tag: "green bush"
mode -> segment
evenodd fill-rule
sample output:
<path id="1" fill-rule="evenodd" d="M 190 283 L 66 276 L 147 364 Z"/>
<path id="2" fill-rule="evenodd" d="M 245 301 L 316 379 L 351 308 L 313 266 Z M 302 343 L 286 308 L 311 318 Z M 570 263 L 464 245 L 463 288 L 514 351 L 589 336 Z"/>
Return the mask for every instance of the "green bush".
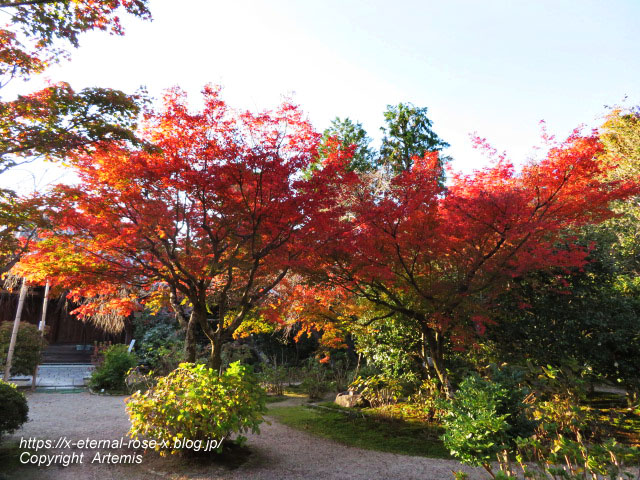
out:
<path id="1" fill-rule="evenodd" d="M 119 392 L 127 390 L 125 381 L 129 370 L 136 366 L 138 362 L 135 354 L 129 353 L 127 345 L 118 344 L 108 347 L 104 352 L 103 362 L 93 371 L 88 385 L 95 390 L 119 391 Z"/>
<path id="2" fill-rule="evenodd" d="M 396 317 L 376 321 L 373 328 L 367 328 L 367 335 L 356 335 L 355 340 L 356 350 L 363 355 L 366 360 L 370 370 L 374 369 L 378 371 L 369 373 L 381 373 L 386 377 L 398 379 L 405 383 L 419 383 L 423 368 L 417 359 L 421 351 L 422 345 L 420 341 L 421 333 L 415 325 L 409 325 Z M 362 372 L 358 373 L 364 378 L 370 376 Z M 377 312 L 370 312 L 369 315 L 376 316 Z"/>
<path id="3" fill-rule="evenodd" d="M 409 397 L 408 402 L 410 409 L 415 415 L 428 421 L 432 421 L 437 417 L 443 413 L 440 408 L 442 403 L 442 392 L 440 391 L 438 382 L 434 379 L 425 379 L 418 388 L 414 394 Z"/>
<path id="4" fill-rule="evenodd" d="M 365 378 L 358 376 L 351 384 L 349 388 L 360 393 L 363 399 L 368 402 L 374 408 L 393 404 L 397 403 L 403 391 L 403 386 L 400 380 L 381 374 Z"/>
<path id="5" fill-rule="evenodd" d="M 525 438 L 532 435 L 536 424 L 527 417 L 528 406 L 523 403 L 528 391 L 519 386 L 519 374 L 509 368 L 501 371 L 494 370 L 492 380 L 485 379 L 476 374 L 467 377 L 462 383 L 452 399 L 442 405 L 445 411 L 443 422 L 445 430 L 443 440 L 452 455 L 464 463 L 475 466 L 482 466 L 490 472 L 492 462 L 498 460 L 502 473 L 510 476 L 512 472 L 508 453 L 516 450 L 516 442 L 519 437 Z"/>
<path id="6" fill-rule="evenodd" d="M 333 354 L 331 358 L 331 375 L 337 392 L 342 392 L 346 390 L 351 382 L 353 381 L 355 372 L 352 369 L 352 363 L 347 355 L 342 352 L 338 352 L 337 354 Z"/>
<path id="7" fill-rule="evenodd" d="M 284 395 L 285 384 L 288 378 L 288 373 L 287 368 L 281 365 L 279 366 L 272 366 L 264 364 L 263 366 L 263 370 L 258 376 L 261 385 L 267 393 L 279 396 Z"/>
<path id="8" fill-rule="evenodd" d="M 329 370 L 321 364 L 315 358 L 310 358 L 303 370 L 303 379 L 301 385 L 303 391 L 308 395 L 310 399 L 322 399 L 325 394 L 331 389 L 331 383 L 329 379 Z"/>
<path id="9" fill-rule="evenodd" d="M 14 352 L 12 362 L 11 375 L 32 375 L 34 370 L 41 360 L 41 355 L 46 343 L 41 333 L 36 326 L 28 323 L 22 322 L 19 328 Z M 13 326 L 13 322 L 4 322 L 0 324 L 0 368 L 4 370 Z"/>
<path id="10" fill-rule="evenodd" d="M 28 407 L 26 398 L 23 393 L 19 392 L 15 385 L 10 384 L 0 380 L 0 437 L 5 433 L 11 433 L 19 428 L 22 424 L 26 422 L 28 418 Z"/>
<path id="11" fill-rule="evenodd" d="M 167 323 L 159 323 L 150 326 L 145 330 L 136 346 L 136 351 L 140 359 L 141 363 L 157 373 L 164 375 L 175 369 L 182 359 L 184 342 L 175 326 Z"/>
<path id="12" fill-rule="evenodd" d="M 523 404 L 527 390 L 519 387 L 521 375 L 514 369 L 493 370 L 492 382 L 475 375 L 463 381 L 453 400 L 445 404 L 448 412 L 444 420 L 446 433 L 443 439 L 453 455 L 464 463 L 483 466 L 494 480 L 510 480 L 522 477 L 539 480 L 562 478 L 569 480 L 635 478 L 628 465 L 637 464 L 640 459 L 639 449 L 622 445 L 611 439 L 597 438 L 593 429 L 595 425 L 584 407 L 579 406 L 578 398 L 571 390 L 575 383 L 566 372 L 546 367 L 534 383 L 543 388 L 535 394 L 546 399 L 536 401 L 531 410 Z M 500 471 L 493 473 L 490 462 L 497 460 L 500 465 Z M 466 478 L 462 472 L 456 472 L 456 478 Z M 535 422 L 528 419 L 529 412 L 536 418 Z M 516 475 L 516 464 L 519 471 Z"/>
<path id="13" fill-rule="evenodd" d="M 518 439 L 518 458 L 521 469 L 526 478 L 545 480 L 549 478 L 563 478 L 568 480 L 599 479 L 628 479 L 637 478 L 634 472 L 640 458 L 640 449 L 620 444 L 613 439 L 609 439 L 601 443 L 589 443 L 582 440 L 573 440 L 562 435 L 557 435 L 549 444 L 534 437 L 523 439 Z"/>
<path id="14" fill-rule="evenodd" d="M 216 451 L 220 452 L 222 447 L 221 440 L 237 433 L 236 442 L 242 443 L 247 439 L 241 435 L 249 431 L 259 434 L 259 425 L 263 420 L 262 415 L 266 412 L 265 405 L 266 395 L 260 387 L 250 367 L 234 362 L 222 375 L 202 364 L 183 363 L 167 376 L 159 378 L 156 385 L 144 393 L 136 392 L 128 400 L 127 409 L 131 422 L 131 428 L 129 434 L 132 438 L 140 437 L 158 442 L 155 448 L 163 454 L 202 449 L 210 441 L 218 442 Z M 188 440 L 196 443 L 189 448 L 179 444 Z"/>
<path id="15" fill-rule="evenodd" d="M 517 439 L 518 457 L 523 472 L 528 478 L 543 479 L 557 477 L 569 479 L 598 478 L 633 478 L 631 465 L 636 464 L 640 461 L 640 449 L 620 444 L 610 437 L 610 426 L 603 423 L 602 412 L 594 412 L 581 404 L 583 400 L 582 380 L 574 375 L 570 368 L 558 369 L 548 366 L 542 368 L 534 383 L 537 388 L 533 414 L 538 421 L 534 436 Z"/>

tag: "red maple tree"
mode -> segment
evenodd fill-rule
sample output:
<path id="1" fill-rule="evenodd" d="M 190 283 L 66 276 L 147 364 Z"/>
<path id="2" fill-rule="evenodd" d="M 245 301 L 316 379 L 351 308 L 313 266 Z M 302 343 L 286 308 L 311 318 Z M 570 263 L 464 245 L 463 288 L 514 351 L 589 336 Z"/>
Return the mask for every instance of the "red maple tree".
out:
<path id="1" fill-rule="evenodd" d="M 323 189 L 325 205 L 316 218 L 315 239 L 307 251 L 308 270 L 315 281 L 333 285 L 370 302 L 385 316 L 395 316 L 413 324 L 422 332 L 422 340 L 444 389 L 449 389 L 444 356 L 447 346 L 464 343 L 491 322 L 487 308 L 496 295 L 509 287 L 510 279 L 538 270 L 577 267 L 585 264 L 588 251 L 574 243 L 571 232 L 583 225 L 599 222 L 612 216 L 608 203 L 639 191 L 636 184 L 605 180 L 606 166 L 596 160 L 602 149 L 597 137 L 574 134 L 566 142 L 551 149 L 543 161 L 526 165 L 519 172 L 504 158 L 497 158 L 493 165 L 470 175 L 455 175 L 447 189 L 438 184 L 440 173 L 436 154 L 428 153 L 422 158 L 414 158 L 414 167 L 391 178 L 388 185 L 381 189 L 345 168 L 344 156 L 331 158 L 315 178 L 317 189 Z"/>
<path id="2" fill-rule="evenodd" d="M 307 233 L 309 192 L 304 189 L 303 173 L 316 154 L 318 136 L 296 107 L 286 102 L 277 111 L 254 113 L 233 111 L 221 100 L 218 88 L 205 87 L 203 109 L 190 112 L 185 95 L 177 89 L 167 92 L 163 111 L 148 114 L 141 136 L 154 146 L 150 149 L 114 142 L 102 143 L 89 155 L 80 151 L 72 161 L 81 181 L 75 186 L 58 186 L 48 197 L 48 216 L 54 227 L 40 235 L 43 239 L 18 267 L 21 273 L 33 279 L 51 278 L 54 283 L 69 290 L 73 299 L 89 299 L 75 312 L 84 317 L 106 311 L 127 314 L 140 307 L 140 302 L 171 304 L 187 332 L 187 361 L 195 360 L 194 330 L 198 324 L 211 342 L 210 365 L 219 369 L 221 348 L 247 317 L 269 297 L 288 272 Z"/>

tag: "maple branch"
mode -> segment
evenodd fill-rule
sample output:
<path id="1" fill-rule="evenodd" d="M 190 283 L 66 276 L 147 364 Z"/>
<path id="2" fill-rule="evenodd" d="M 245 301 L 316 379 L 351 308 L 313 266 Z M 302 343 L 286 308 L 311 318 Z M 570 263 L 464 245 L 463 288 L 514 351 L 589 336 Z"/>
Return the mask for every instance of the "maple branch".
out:
<path id="1" fill-rule="evenodd" d="M 434 298 L 432 296 L 425 294 L 422 290 L 418 285 L 414 275 L 412 271 L 410 271 L 401 253 L 400 247 L 397 241 L 394 246 L 397 254 L 397 256 L 403 269 L 407 275 L 407 279 L 417 292 L 426 300 L 433 303 Z M 415 259 L 414 264 L 415 266 Z"/>
<path id="2" fill-rule="evenodd" d="M 507 239 L 503 236 L 496 242 L 496 245 L 480 259 L 474 267 L 465 275 L 465 279 L 458 289 L 459 293 L 465 293 L 467 292 L 472 281 L 479 269 L 490 259 L 495 256 Z"/>
<path id="3" fill-rule="evenodd" d="M 289 270 L 289 267 L 285 267 L 280 273 L 271 283 L 264 287 L 251 297 L 252 303 L 255 303 L 263 297 L 279 284 L 284 278 L 287 274 Z"/>
<path id="4" fill-rule="evenodd" d="M 147 235 L 142 234 L 141 237 L 148 245 L 148 250 L 160 263 L 166 267 L 172 278 L 180 287 L 183 283 L 171 262 L 166 261 L 163 255 L 156 250 L 156 245 L 151 238 Z M 133 214 L 130 208 L 134 205 L 124 204 L 123 208 L 125 209 L 127 214 L 125 218 L 129 219 L 133 223 L 138 227 L 140 227 L 138 220 L 139 212 L 134 210 L 137 215 Z M 140 258 L 136 245 L 132 245 L 132 252 L 130 252 L 128 256 L 144 266 L 146 266 Z M 161 278 L 167 278 L 161 274 L 157 269 L 153 268 L 152 271 L 159 273 Z"/>
<path id="5" fill-rule="evenodd" d="M 19 262 L 22 255 L 29 251 L 30 244 L 31 240 L 36 236 L 37 228 L 33 228 L 29 233 L 23 245 L 16 251 L 11 254 L 9 259 L 4 263 L 0 267 L 0 275 L 2 275 L 10 270 Z"/>
<path id="6" fill-rule="evenodd" d="M 392 317 L 396 312 L 391 311 L 385 315 L 377 316 L 362 323 L 360 325 L 364 326 L 368 326 L 374 322 L 380 320 Z"/>
<path id="7" fill-rule="evenodd" d="M 170 291 L 169 302 L 171 306 L 181 327 L 185 329 L 187 328 L 187 321 L 184 315 L 184 311 L 183 311 L 181 306 L 177 302 L 176 289 L 174 285 L 170 285 Z"/>
<path id="8" fill-rule="evenodd" d="M 368 300 L 376 304 L 387 308 L 397 313 L 401 313 L 411 317 L 417 313 L 403 306 L 397 297 L 396 297 L 383 285 L 374 281 L 369 283 L 361 284 L 370 287 L 373 291 L 373 293 L 362 287 L 360 283 L 351 281 L 355 286 L 351 287 L 346 284 L 340 286 L 351 293 L 352 293 Z M 391 298 L 394 303 L 390 303 L 384 300 L 380 296 L 380 292 L 375 289 L 380 290 Z"/>
<path id="9" fill-rule="evenodd" d="M 250 310 L 251 307 L 247 305 L 244 305 L 229 326 L 225 330 L 225 334 L 230 337 L 237 329 L 241 324 L 244 319 Z"/>
<path id="10" fill-rule="evenodd" d="M 502 267 L 506 266 L 507 261 L 513 257 L 526 243 L 529 239 L 532 233 L 528 233 L 515 247 L 504 259 L 500 264 L 501 268 Z M 477 293 L 481 292 L 486 289 L 497 279 L 499 275 L 495 272 L 484 284 L 478 287 L 471 291 L 471 293 Z"/>
<path id="11" fill-rule="evenodd" d="M 186 269 L 175 255 L 175 248 L 172 248 L 164 238 L 160 238 L 160 243 L 164 248 L 165 252 L 170 260 L 171 260 L 171 264 L 175 266 L 187 279 L 191 280 L 194 284 L 198 284 L 198 279 L 188 270 Z"/>
<path id="12" fill-rule="evenodd" d="M 226 283 L 221 292 L 219 296 L 218 305 L 218 313 L 219 319 L 217 328 L 216 333 L 219 333 L 223 328 L 224 319 L 225 315 L 224 308 L 227 301 L 227 294 L 230 289 L 233 282 L 233 266 L 229 265 L 227 269 L 227 279 Z"/>
<path id="13" fill-rule="evenodd" d="M 197 197 L 201 207 L 203 217 L 201 226 L 208 236 L 214 250 L 214 261 L 217 262 L 228 246 L 223 245 L 221 249 L 217 247 L 220 243 L 220 239 L 215 235 L 208 222 L 208 215 L 207 211 L 206 198 L 204 192 L 200 190 Z"/>

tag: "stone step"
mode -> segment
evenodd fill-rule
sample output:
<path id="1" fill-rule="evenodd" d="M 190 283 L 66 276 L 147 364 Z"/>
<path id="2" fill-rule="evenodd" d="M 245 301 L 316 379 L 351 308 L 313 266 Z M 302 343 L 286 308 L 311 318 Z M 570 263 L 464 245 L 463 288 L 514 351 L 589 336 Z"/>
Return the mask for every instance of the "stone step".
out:
<path id="1" fill-rule="evenodd" d="M 36 382 L 36 387 L 49 387 L 53 388 L 74 387 L 82 387 L 86 385 L 91 373 L 95 367 L 87 363 L 76 364 L 43 364 L 39 366 Z M 15 376 L 10 379 L 11 382 L 21 386 L 27 387 L 32 385 L 32 376 Z"/>
<path id="2" fill-rule="evenodd" d="M 43 352 L 42 359 L 42 363 L 50 364 L 89 363 L 91 362 L 91 357 L 93 353 L 93 345 L 60 344 L 48 345 Z"/>

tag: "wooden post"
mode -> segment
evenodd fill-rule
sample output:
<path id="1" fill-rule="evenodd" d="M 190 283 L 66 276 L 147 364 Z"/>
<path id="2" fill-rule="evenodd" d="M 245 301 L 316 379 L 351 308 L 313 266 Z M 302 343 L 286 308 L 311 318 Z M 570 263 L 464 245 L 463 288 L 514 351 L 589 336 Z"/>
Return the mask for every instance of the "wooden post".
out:
<path id="1" fill-rule="evenodd" d="M 46 317 L 48 302 L 48 297 L 50 286 L 49 280 L 47 280 L 45 287 L 43 303 L 41 319 L 38 327 L 42 338 L 44 337 L 44 331 L 46 324 Z M 35 390 L 36 386 L 37 376 L 39 365 L 36 365 L 33 372 L 32 381 L 32 390 Z"/>
<path id="2" fill-rule="evenodd" d="M 20 323 L 21 316 L 27 291 L 26 279 L 23 278 L 19 296 L 18 308 L 16 314 L 9 346 L 3 379 L 6 383 L 9 380 L 15 346 Z"/>

